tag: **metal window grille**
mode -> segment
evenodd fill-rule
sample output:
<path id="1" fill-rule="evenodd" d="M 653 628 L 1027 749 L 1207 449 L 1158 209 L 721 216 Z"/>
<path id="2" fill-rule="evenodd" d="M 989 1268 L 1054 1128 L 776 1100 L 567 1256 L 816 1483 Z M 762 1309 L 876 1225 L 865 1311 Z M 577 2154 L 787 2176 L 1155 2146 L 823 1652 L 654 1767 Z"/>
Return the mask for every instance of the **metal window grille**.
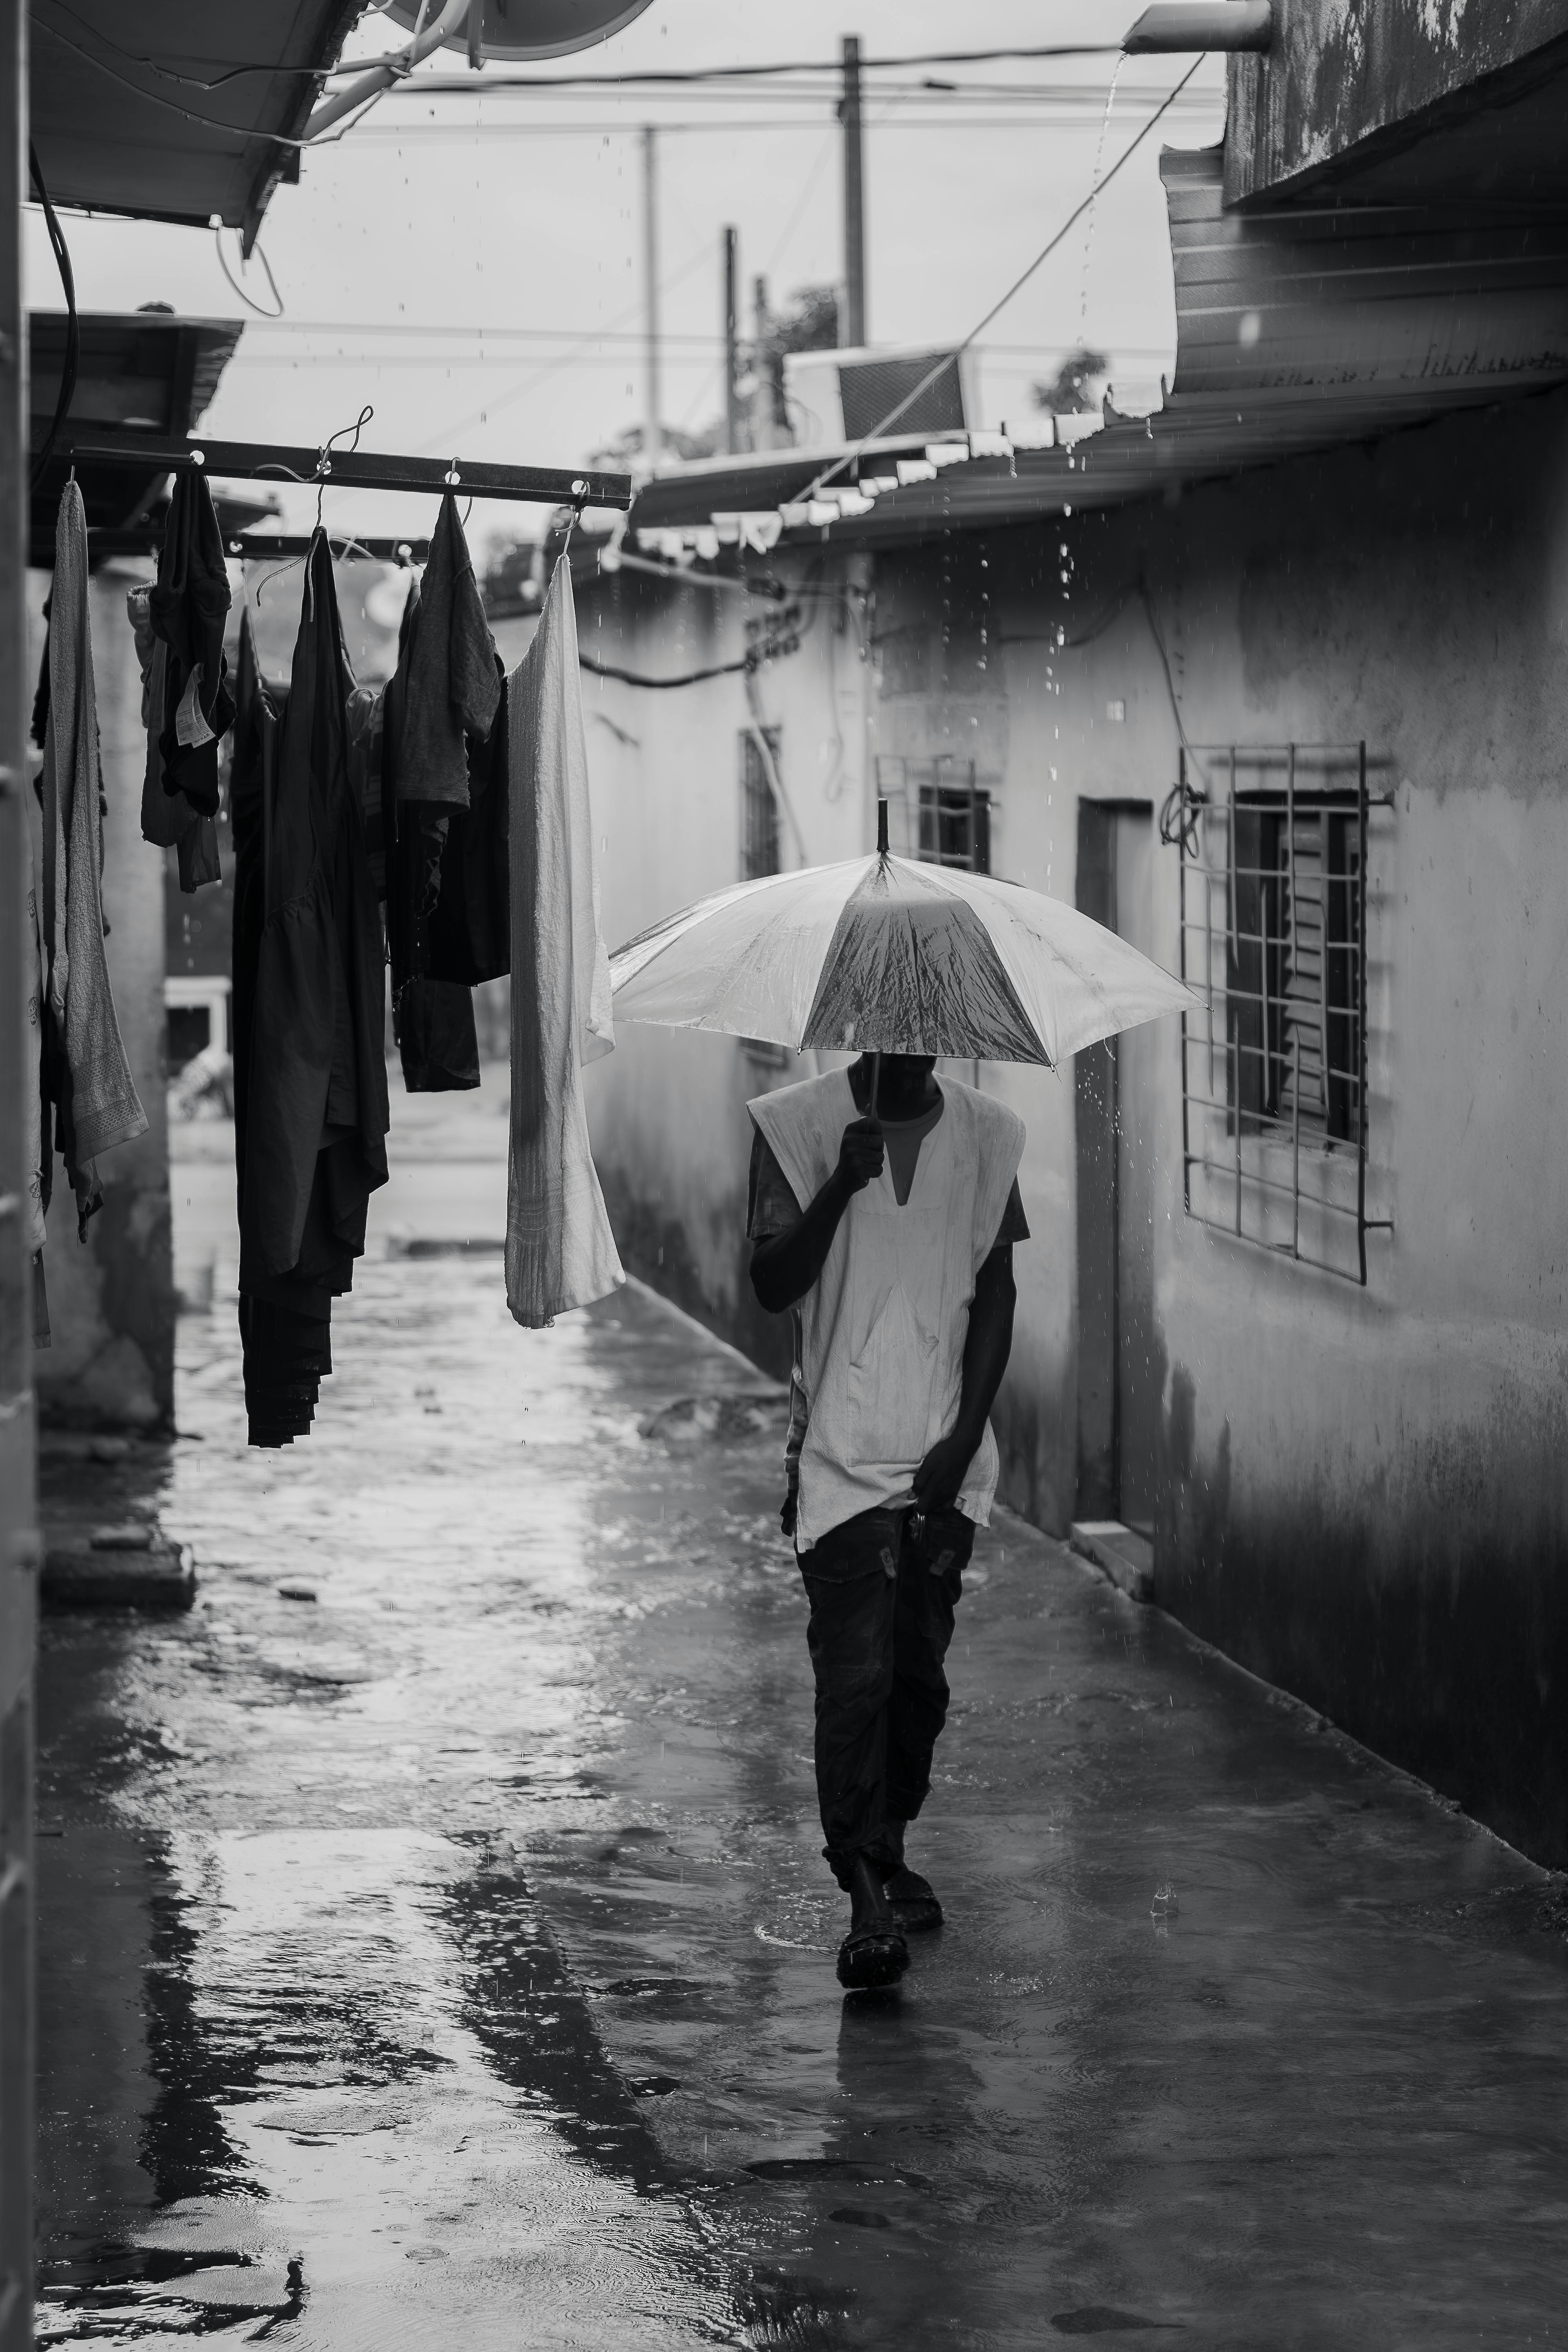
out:
<path id="1" fill-rule="evenodd" d="M 1367 1216 L 1368 849 L 1372 810 L 1393 808 L 1392 796 L 1369 791 L 1366 746 L 1197 746 L 1183 751 L 1180 782 L 1181 972 L 1205 1008 L 1182 1019 L 1184 1192 L 1187 1213 L 1200 1223 L 1366 1285 L 1366 1234 L 1392 1222 Z"/>
<path id="2" fill-rule="evenodd" d="M 991 793 L 978 780 L 975 764 L 946 754 L 921 761 L 897 755 L 877 756 L 878 793 L 889 803 L 889 837 L 896 852 L 920 860 L 984 874 L 991 872 Z"/>
<path id="3" fill-rule="evenodd" d="M 741 734 L 742 846 L 742 879 L 749 880 L 773 875 L 781 870 L 778 808 L 767 762 L 756 736 L 748 730 Z M 762 730 L 766 741 L 768 757 L 777 770 L 783 732 L 777 726 Z"/>

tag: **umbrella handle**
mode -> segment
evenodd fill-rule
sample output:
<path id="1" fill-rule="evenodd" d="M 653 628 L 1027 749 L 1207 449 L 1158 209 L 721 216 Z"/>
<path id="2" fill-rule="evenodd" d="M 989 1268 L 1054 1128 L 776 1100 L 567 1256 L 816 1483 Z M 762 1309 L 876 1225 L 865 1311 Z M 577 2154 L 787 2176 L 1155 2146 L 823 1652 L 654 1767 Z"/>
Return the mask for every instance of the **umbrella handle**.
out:
<path id="1" fill-rule="evenodd" d="M 869 1107 L 869 1115 L 875 1120 L 879 1118 L 879 1100 L 880 1068 L 882 1055 L 879 1049 L 872 1054 L 871 1087 Z"/>

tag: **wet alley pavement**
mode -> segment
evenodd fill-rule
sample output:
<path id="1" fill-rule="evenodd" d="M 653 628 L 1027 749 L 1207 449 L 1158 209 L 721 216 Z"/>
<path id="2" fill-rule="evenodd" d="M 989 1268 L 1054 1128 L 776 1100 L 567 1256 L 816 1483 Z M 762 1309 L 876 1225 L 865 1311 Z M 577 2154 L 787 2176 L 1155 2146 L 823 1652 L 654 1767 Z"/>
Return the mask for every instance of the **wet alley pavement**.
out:
<path id="1" fill-rule="evenodd" d="M 956 1701 L 912 1853 L 949 1907 L 897 1995 L 843 1997 L 833 1976 L 843 1906 L 818 1853 L 803 1593 L 776 1526 L 782 1415 L 768 1382 L 640 1288 L 534 1336 L 510 1325 L 495 1255 L 382 1256 L 334 1318 L 334 1372 L 311 1439 L 282 1456 L 247 1453 L 231 1307 L 182 1321 L 181 1444 L 132 1462 L 200 1577 L 190 1613 L 157 1619 L 71 1612 L 46 1623 L 41 1689 L 41 2338 L 151 2346 L 198 2335 L 339 2352 L 397 2347 L 1035 2347 L 1079 2335 L 1211 2347 L 1526 2346 L 1568 2336 L 1568 1899 L 1554 1880 L 1005 1516 L 978 1545 L 950 1663 Z M 48 1466 L 55 1494 L 82 1491 L 100 1468 L 68 1454 Z"/>

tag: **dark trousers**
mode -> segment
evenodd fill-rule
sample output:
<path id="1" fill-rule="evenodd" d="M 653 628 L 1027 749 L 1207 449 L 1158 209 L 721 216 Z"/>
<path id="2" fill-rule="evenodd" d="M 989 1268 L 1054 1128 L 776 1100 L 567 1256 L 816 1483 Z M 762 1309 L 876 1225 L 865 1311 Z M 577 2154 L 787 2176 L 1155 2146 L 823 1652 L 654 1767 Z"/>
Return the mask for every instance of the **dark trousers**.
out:
<path id="1" fill-rule="evenodd" d="M 973 1523 L 953 1508 L 917 1520 L 912 1511 L 879 1508 L 860 1515 L 834 1529 L 799 1559 L 811 1607 L 807 1639 L 816 1678 L 815 1760 L 826 1857 L 841 1887 L 849 1888 L 852 1861 L 860 1853 L 890 1869 L 900 1857 L 887 1840 L 887 1822 L 913 1821 L 929 1792 L 932 1750 L 944 1724 L 950 1696 L 943 1665 L 974 1535 Z"/>

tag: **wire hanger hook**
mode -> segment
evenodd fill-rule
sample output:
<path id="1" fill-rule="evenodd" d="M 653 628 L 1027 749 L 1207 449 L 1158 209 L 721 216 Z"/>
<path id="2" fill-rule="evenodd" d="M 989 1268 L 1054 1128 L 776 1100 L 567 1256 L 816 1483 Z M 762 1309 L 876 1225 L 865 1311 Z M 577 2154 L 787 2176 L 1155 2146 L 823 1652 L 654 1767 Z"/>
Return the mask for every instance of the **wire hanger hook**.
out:
<path id="1" fill-rule="evenodd" d="M 346 455 L 357 449 L 363 429 L 374 415 L 374 405 L 367 403 L 363 407 L 355 422 L 334 432 L 319 449 L 316 468 L 318 497 L 315 527 L 319 530 L 322 526 L 322 502 L 328 479 L 331 473 L 331 455 L 337 444 L 352 434 Z"/>

